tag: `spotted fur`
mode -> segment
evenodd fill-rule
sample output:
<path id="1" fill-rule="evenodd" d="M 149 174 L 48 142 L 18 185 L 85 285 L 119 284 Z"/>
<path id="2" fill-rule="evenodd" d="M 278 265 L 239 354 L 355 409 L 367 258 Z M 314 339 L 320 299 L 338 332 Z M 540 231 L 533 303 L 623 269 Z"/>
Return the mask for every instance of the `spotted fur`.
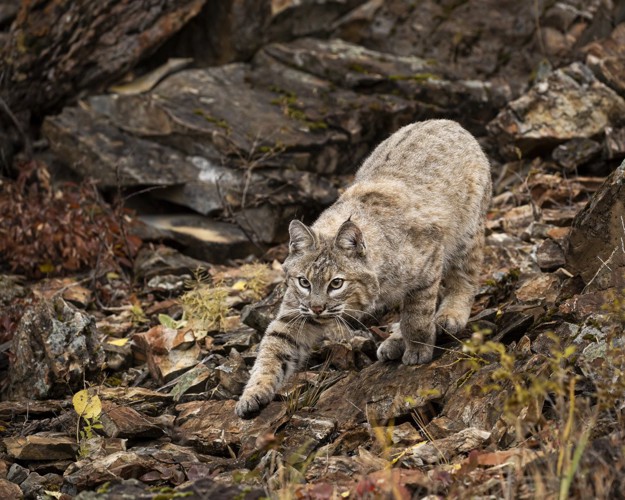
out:
<path id="1" fill-rule="evenodd" d="M 490 166 L 477 141 L 457 123 L 446 120 L 431 120 L 406 126 L 379 145 L 358 171 L 354 182 L 333 205 L 325 211 L 310 228 L 297 220 L 291 222 L 289 254 L 284 264 L 288 286 L 276 320 L 270 324 L 260 346 L 258 356 L 245 389 L 236 407 L 236 413 L 243 418 L 253 415 L 272 400 L 276 392 L 306 359 L 312 349 L 332 326 L 342 327 L 347 318 L 357 319 L 381 307 L 401 307 L 400 327 L 380 345 L 377 354 L 381 361 L 397 359 L 408 365 L 428 362 L 432 359 L 437 329 L 455 333 L 466 326 L 477 285 L 482 260 L 485 214 L 491 198 Z"/>

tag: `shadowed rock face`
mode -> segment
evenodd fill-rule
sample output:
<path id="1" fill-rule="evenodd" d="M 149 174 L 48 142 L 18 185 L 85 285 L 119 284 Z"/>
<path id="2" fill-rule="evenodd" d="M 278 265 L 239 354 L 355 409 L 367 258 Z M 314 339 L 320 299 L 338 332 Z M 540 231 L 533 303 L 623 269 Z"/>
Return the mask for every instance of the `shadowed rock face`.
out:
<path id="1" fill-rule="evenodd" d="M 568 244 L 567 264 L 576 272 L 580 273 L 590 290 L 602 290 L 613 287 L 621 291 L 625 286 L 625 161 L 608 178 L 586 207 L 578 213 L 573 222 Z"/>
<path id="2" fill-rule="evenodd" d="M 2 46 L 2 72 L 5 76 L 1 87 L 9 107 L 15 111 L 29 111 L 41 116 L 44 112 L 52 110 L 84 89 L 99 89 L 121 76 L 170 37 L 191 18 L 199 13 L 206 0 L 155 1 L 150 9 L 141 4 L 117 1 L 97 3 L 86 1 L 67 2 L 63 0 L 50 0 L 35 3 L 23 3 L 13 24 L 8 42 Z"/>

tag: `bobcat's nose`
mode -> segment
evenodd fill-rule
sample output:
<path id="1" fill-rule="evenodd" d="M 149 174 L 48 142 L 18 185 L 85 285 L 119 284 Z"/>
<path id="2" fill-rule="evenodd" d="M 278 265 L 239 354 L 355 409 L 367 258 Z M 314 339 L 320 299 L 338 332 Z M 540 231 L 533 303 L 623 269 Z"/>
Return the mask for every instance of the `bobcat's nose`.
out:
<path id="1" fill-rule="evenodd" d="M 314 305 L 310 307 L 314 314 L 319 315 L 324 311 L 325 307 L 326 306 L 318 305 Z"/>

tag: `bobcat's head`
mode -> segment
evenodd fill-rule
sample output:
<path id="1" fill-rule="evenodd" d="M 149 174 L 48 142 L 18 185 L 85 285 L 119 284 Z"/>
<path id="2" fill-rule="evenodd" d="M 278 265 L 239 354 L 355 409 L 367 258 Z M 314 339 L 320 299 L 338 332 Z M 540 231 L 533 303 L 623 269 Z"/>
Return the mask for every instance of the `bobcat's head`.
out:
<path id="1" fill-rule="evenodd" d="M 376 276 L 369 266 L 367 260 L 366 248 L 362 233 L 356 224 L 349 220 L 343 223 L 334 237 L 329 239 L 323 238 L 301 222 L 294 220 L 289 227 L 290 239 L 288 256 L 284 263 L 288 287 L 285 296 L 284 305 L 292 309 L 293 315 L 299 315 L 317 322 L 343 317 L 359 318 L 362 312 L 374 304 L 379 292 L 379 284 Z"/>

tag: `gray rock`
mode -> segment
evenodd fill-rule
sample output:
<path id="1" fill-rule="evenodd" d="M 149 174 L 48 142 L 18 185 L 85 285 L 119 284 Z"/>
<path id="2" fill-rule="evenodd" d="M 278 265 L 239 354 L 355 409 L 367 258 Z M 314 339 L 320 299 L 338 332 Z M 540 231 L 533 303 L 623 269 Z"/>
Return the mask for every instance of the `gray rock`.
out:
<path id="1" fill-rule="evenodd" d="M 611 89 L 596 79 L 591 70 L 583 64 L 577 62 L 555 71 L 545 79 L 534 84 L 528 92 L 516 100 L 509 103 L 488 126 L 489 131 L 499 145 L 500 152 L 506 157 L 515 158 L 520 154 L 524 156 L 533 155 L 545 150 L 549 151 L 559 144 L 574 139 L 599 137 L 607 126 L 617 126 L 625 121 L 625 101 Z"/>
<path id="2" fill-rule="evenodd" d="M 11 465 L 7 474 L 7 480 L 19 485 L 25 480 L 29 473 L 28 469 L 16 463 Z"/>
<path id="3" fill-rule="evenodd" d="M 586 56 L 586 64 L 594 71 L 598 78 L 619 93 L 620 95 L 625 97 L 625 23 L 621 23 L 615 27 L 610 36 L 593 42 L 586 46 L 582 49 Z"/>
<path id="4" fill-rule="evenodd" d="M 43 476 L 33 471 L 21 484 L 20 487 L 26 499 L 34 499 L 42 497 L 45 490 L 55 491 L 59 491 L 61 486 L 63 483 L 63 478 L 56 474 L 48 473 Z"/>
<path id="5" fill-rule="evenodd" d="M 104 362 L 104 354 L 99 341 L 93 317 L 71 306 L 58 297 L 52 303 L 44 300 L 26 310 L 20 322 L 13 338 L 12 350 L 14 357 L 9 375 L 9 393 L 12 398 L 43 399 L 65 394 L 69 391 L 82 389 L 85 378 L 98 371 Z"/>
<path id="6" fill-rule="evenodd" d="M 538 246 L 536 254 L 537 265 L 544 271 L 553 271 L 560 267 L 564 266 L 566 263 L 564 252 L 561 246 L 551 239 L 544 239 Z"/>
<path id="7" fill-rule="evenodd" d="M 572 171 L 581 166 L 598 157 L 602 150 L 601 144 L 596 141 L 586 138 L 577 138 L 566 142 L 553 150 L 552 155 L 554 160 L 567 170 Z"/>

